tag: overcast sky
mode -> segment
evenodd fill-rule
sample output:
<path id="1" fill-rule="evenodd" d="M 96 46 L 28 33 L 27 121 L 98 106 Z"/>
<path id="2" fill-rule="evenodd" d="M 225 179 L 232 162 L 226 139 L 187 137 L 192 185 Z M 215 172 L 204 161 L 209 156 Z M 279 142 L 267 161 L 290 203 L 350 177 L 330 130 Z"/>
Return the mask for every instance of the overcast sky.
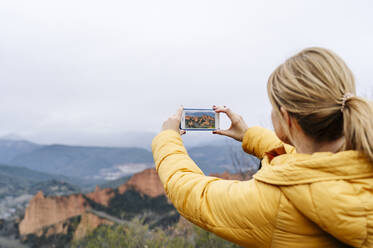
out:
<path id="1" fill-rule="evenodd" d="M 342 57 L 355 73 L 358 88 L 362 93 L 373 88 L 372 68 L 373 50 L 373 2 L 368 0 L 351 1 L 299 0 L 245 1 L 193 0 L 186 1 L 170 0 L 120 0 L 91 1 L 71 0 L 58 1 L 54 0 L 0 0 L 0 135 L 16 134 L 28 139 L 44 143 L 90 144 L 101 141 L 98 137 L 111 137 L 128 132 L 158 132 L 163 121 L 182 104 L 187 107 L 209 107 L 214 104 L 228 105 L 243 116 L 249 125 L 269 125 L 270 107 L 266 93 L 266 82 L 270 73 L 287 58 L 305 47 L 320 46 L 332 49 Z"/>

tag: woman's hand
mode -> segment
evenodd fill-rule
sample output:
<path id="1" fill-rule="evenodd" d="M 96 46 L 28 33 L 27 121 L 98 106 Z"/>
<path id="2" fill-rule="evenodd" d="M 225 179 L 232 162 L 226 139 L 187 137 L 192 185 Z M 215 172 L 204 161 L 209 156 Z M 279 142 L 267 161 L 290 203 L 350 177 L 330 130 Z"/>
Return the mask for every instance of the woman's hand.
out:
<path id="1" fill-rule="evenodd" d="M 213 108 L 215 112 L 220 113 L 225 113 L 231 121 L 231 125 L 229 129 L 225 130 L 217 130 L 213 131 L 214 134 L 218 134 L 230 137 L 238 141 L 242 142 L 245 133 L 248 128 L 247 124 L 245 122 L 241 116 L 233 112 L 228 108 L 226 106 L 220 107 L 218 107 L 214 105 Z"/>
<path id="2" fill-rule="evenodd" d="M 162 131 L 169 130 L 173 130 L 180 133 L 181 136 L 187 132 L 184 130 L 180 130 L 180 123 L 183 110 L 183 107 L 180 107 L 177 111 L 177 113 L 170 117 L 163 123 L 162 127 Z"/>

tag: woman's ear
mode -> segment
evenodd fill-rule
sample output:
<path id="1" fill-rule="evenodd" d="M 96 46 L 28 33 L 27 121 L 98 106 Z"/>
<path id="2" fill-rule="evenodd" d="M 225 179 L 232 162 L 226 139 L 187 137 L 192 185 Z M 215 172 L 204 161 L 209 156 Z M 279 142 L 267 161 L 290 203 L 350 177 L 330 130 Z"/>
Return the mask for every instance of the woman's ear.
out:
<path id="1" fill-rule="evenodd" d="M 283 118 L 283 125 L 287 125 L 283 127 L 283 134 L 281 138 L 280 139 L 285 143 L 290 144 L 288 145 L 293 145 L 292 141 L 291 141 L 292 139 L 294 124 L 293 122 L 294 120 L 290 115 L 288 111 L 287 111 L 282 107 L 280 107 L 280 111 Z"/>
<path id="2" fill-rule="evenodd" d="M 292 126 L 292 121 L 288 112 L 289 111 L 287 111 L 282 107 L 280 107 L 281 114 L 284 120 L 287 125 L 289 130 L 290 130 L 290 129 Z"/>

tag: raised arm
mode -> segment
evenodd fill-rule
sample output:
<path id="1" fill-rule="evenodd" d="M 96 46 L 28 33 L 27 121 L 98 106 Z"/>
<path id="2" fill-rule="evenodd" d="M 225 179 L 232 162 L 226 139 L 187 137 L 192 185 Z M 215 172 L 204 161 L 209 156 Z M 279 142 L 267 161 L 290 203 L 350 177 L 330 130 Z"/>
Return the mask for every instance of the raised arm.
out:
<path id="1" fill-rule="evenodd" d="M 162 132 L 153 140 L 152 147 L 154 159 L 157 171 L 164 186 L 167 195 L 181 215 L 197 225 L 218 235 L 226 239 L 244 246 L 253 247 L 264 247 L 264 245 L 271 237 L 271 233 L 273 229 L 276 211 L 279 203 L 280 193 L 278 189 L 272 186 L 253 180 L 243 182 L 232 180 L 224 180 L 214 177 L 205 176 L 203 173 L 188 155 L 184 147 L 179 133 L 173 130 L 167 130 Z"/>
<path id="2" fill-rule="evenodd" d="M 242 147 L 244 151 L 257 157 L 260 159 L 262 159 L 266 153 L 271 151 L 284 145 L 284 143 L 279 140 L 273 131 L 271 131 L 262 127 L 256 126 L 257 127 L 252 127 L 246 130 L 242 142 Z M 289 146 L 287 149 L 291 148 Z"/>
<path id="3" fill-rule="evenodd" d="M 260 127 L 255 127 L 249 128 L 244 121 L 243 117 L 234 112 L 225 106 L 221 106 L 219 107 L 213 106 L 213 109 L 217 112 L 226 114 L 231 121 L 231 126 L 226 130 L 217 130 L 212 133 L 223 135 L 230 137 L 242 143 L 243 150 L 248 153 L 262 159 L 266 153 L 270 152 L 274 152 L 273 156 L 284 153 L 294 152 L 295 151 L 293 147 L 285 144 L 278 139 L 274 132 L 264 128 Z"/>

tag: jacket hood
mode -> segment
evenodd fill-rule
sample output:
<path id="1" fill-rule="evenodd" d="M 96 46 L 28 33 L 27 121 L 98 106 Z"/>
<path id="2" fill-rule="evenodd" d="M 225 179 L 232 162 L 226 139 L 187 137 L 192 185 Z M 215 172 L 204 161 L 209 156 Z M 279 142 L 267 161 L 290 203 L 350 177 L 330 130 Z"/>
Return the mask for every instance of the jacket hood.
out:
<path id="1" fill-rule="evenodd" d="M 368 218 L 373 215 L 373 164 L 363 155 L 356 151 L 345 151 L 337 153 L 324 152 L 309 154 L 286 153 L 273 155 L 273 151 L 263 158 L 262 164 L 262 168 L 254 177 L 256 180 L 278 186 L 295 208 L 315 223 L 321 228 L 343 242 L 350 245 L 361 247 L 367 238 L 368 234 L 373 227 L 368 228 L 370 222 L 371 226 L 373 221 Z M 285 153 L 287 149 L 282 148 Z"/>
<path id="2" fill-rule="evenodd" d="M 276 185 L 292 185 L 322 181 L 365 178 L 373 176 L 373 165 L 362 153 L 355 151 L 344 151 L 339 153 L 322 152 L 311 154 L 288 153 L 275 156 L 271 161 L 268 155 L 262 160 L 262 169 L 253 177 L 257 180 Z"/>

